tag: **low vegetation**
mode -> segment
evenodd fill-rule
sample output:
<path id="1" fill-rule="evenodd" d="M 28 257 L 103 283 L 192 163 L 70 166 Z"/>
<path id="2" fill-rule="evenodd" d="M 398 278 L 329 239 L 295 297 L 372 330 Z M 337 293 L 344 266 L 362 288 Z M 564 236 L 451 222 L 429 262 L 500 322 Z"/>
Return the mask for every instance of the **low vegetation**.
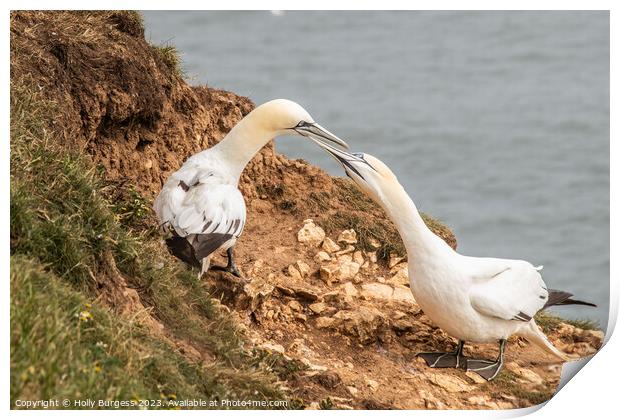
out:
<path id="1" fill-rule="evenodd" d="M 138 193 L 128 185 L 122 193 L 105 184 L 87 160 L 77 154 L 56 148 L 48 123 L 54 116 L 54 105 L 44 101 L 28 86 L 13 84 L 11 94 L 11 400 L 19 399 L 80 398 L 136 400 L 200 398 L 206 400 L 237 399 L 280 399 L 285 397 L 279 387 L 278 373 L 283 369 L 266 352 L 257 352 L 245 345 L 243 334 L 230 315 L 205 290 L 196 275 L 178 264 L 162 251 L 158 237 L 145 230 L 150 210 Z M 132 312 L 121 314 L 105 302 L 122 300 L 122 293 L 115 295 L 110 290 L 138 289 L 144 307 L 153 307 L 148 317 L 165 330 L 159 333 Z M 112 190 L 115 198 L 125 200 L 110 202 Z M 186 354 L 195 348 L 192 358 Z"/>

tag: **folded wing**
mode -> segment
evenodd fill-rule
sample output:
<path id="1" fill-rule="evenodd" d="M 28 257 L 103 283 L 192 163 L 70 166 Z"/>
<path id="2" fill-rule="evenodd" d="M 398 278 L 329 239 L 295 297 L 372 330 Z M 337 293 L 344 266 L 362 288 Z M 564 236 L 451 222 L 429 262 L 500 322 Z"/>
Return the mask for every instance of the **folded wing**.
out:
<path id="1" fill-rule="evenodd" d="M 480 313 L 488 316 L 506 320 L 529 321 L 539 310 L 543 308 L 549 298 L 549 294 L 545 284 L 536 268 L 524 261 L 513 261 L 507 260 L 502 264 L 496 265 L 497 259 L 490 271 L 487 267 L 483 267 L 480 274 L 476 277 L 470 292 L 470 301 L 473 308 Z"/>
<path id="2" fill-rule="evenodd" d="M 185 257 L 178 255 L 181 259 L 194 265 L 192 258 L 198 261 L 208 256 L 216 250 L 234 242 L 242 233 L 246 218 L 246 211 L 244 199 L 236 185 L 212 172 L 196 170 L 192 172 L 188 171 L 182 171 L 170 177 L 156 201 L 154 206 L 162 227 L 173 235 L 174 240 L 169 242 L 169 246 L 174 245 Z M 183 243 L 179 238 L 184 238 L 187 243 Z"/>

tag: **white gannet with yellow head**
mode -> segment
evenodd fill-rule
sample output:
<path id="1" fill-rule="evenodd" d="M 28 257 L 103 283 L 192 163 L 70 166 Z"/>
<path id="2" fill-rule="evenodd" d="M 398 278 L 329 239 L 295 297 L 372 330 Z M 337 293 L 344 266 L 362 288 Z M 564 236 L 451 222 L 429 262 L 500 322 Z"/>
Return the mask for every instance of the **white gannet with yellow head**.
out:
<path id="1" fill-rule="evenodd" d="M 170 175 L 154 203 L 154 210 L 164 231 L 172 235 L 165 241 L 171 253 L 185 262 L 200 269 L 200 276 L 209 269 L 211 255 L 219 249 L 227 250 L 228 262 L 227 268 L 216 267 L 241 276 L 233 258 L 233 247 L 243 231 L 246 219 L 246 209 L 244 199 L 238 188 L 239 178 L 246 165 L 264 145 L 279 135 L 298 135 L 321 141 L 328 141 L 346 148 L 346 143 L 315 122 L 305 109 L 293 101 L 282 99 L 276 99 L 260 105 L 239 121 L 217 145 L 191 156 L 179 170 Z"/>
<path id="2" fill-rule="evenodd" d="M 347 175 L 370 197 L 384 209 L 397 228 L 405 246 L 409 259 L 409 279 L 413 296 L 426 315 L 439 327 L 459 340 L 456 350 L 448 353 L 418 353 L 433 368 L 463 368 L 476 372 L 489 381 L 495 378 L 503 366 L 505 341 L 513 334 L 520 335 L 547 352 L 564 361 L 570 360 L 569 356 L 554 347 L 539 328 L 533 318 L 538 311 L 554 305 L 578 304 L 596 306 L 590 303 L 572 299 L 570 293 L 547 288 L 539 272 L 543 267 L 535 267 L 527 261 L 492 258 L 479 258 L 460 255 L 427 227 L 413 202 L 391 170 L 380 160 L 368 154 L 348 153 L 319 141 L 315 141 L 342 165 Z M 499 357 L 495 360 L 482 360 L 463 356 L 463 346 L 465 341 L 480 343 L 499 342 Z"/>

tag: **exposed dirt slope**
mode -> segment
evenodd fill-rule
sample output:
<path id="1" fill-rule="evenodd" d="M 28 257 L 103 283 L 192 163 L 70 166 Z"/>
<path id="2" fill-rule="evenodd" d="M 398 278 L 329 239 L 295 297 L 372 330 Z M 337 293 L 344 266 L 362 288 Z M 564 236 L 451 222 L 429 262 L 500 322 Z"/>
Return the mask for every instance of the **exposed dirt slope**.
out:
<path id="1" fill-rule="evenodd" d="M 257 345 L 264 345 L 308 366 L 289 382 L 290 393 L 303 399 L 304 406 L 371 408 L 505 408 L 531 405 L 548 399 L 557 385 L 560 367 L 534 349 L 514 339 L 509 345 L 509 369 L 494 384 L 478 383 L 475 377 L 455 370 L 431 371 L 413 356 L 419 351 L 450 346 L 453 341 L 426 319 L 408 292 L 404 262 L 396 260 L 404 251 L 394 229 L 381 210 L 364 197 L 349 181 L 330 177 L 318 168 L 276 153 L 270 143 L 251 162 L 242 175 L 241 188 L 248 204 L 248 224 L 236 250 L 240 267 L 250 282 L 246 284 L 225 276 L 211 273 L 205 281 L 238 315 Z M 124 191 L 131 186 L 151 201 L 168 175 L 192 154 L 215 144 L 255 105 L 249 99 L 207 86 L 188 86 L 179 73 L 174 55 L 167 49 L 147 44 L 138 14 L 125 12 L 87 12 L 65 13 L 28 12 L 11 15 L 11 78 L 36 86 L 45 97 L 63 106 L 55 124 L 65 147 L 84 151 L 101 168 L 107 180 Z M 600 333 L 583 332 L 561 323 L 562 329 L 552 334 L 560 348 L 586 355 L 600 345 Z M 344 229 L 355 229 L 356 237 L 317 257 L 323 238 L 300 243 L 298 233 L 302 227 L 315 233 L 317 224 L 335 241 Z M 427 216 L 428 226 L 455 248 L 456 240 L 448 228 Z M 161 244 L 152 257 L 166 264 L 176 264 Z M 157 224 L 151 215 L 137 227 L 147 232 Z M 466 349 L 492 356 L 492 345 Z M 149 306 L 149 298 L 138 293 L 140 308 Z"/>

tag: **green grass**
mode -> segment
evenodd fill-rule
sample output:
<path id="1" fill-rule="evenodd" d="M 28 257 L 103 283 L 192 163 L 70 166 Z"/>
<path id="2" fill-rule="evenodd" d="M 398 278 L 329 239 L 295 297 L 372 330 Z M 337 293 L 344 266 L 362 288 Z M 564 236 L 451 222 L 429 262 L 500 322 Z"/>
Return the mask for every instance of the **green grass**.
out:
<path id="1" fill-rule="evenodd" d="M 406 255 L 406 251 L 399 234 L 395 227 L 380 208 L 348 179 L 336 178 L 334 182 L 336 186 L 336 194 L 340 202 L 347 204 L 347 208 L 328 215 L 317 221 L 329 233 L 334 233 L 347 229 L 354 229 L 358 235 L 358 243 L 361 249 L 368 251 L 376 250 L 371 244 L 373 239 L 378 240 L 380 244 L 377 254 L 380 259 L 387 260 L 392 253 L 402 256 Z M 420 214 L 430 229 L 448 242 L 456 245 L 456 241 L 450 229 L 441 222 L 424 213 Z M 327 197 L 320 195 L 311 196 L 309 202 L 319 210 L 325 210 Z"/>
<path id="2" fill-rule="evenodd" d="M 537 405 L 548 401 L 552 398 L 554 393 L 552 391 L 539 389 L 526 389 L 523 385 L 518 383 L 520 376 L 504 368 L 493 381 L 484 385 L 493 399 L 502 399 L 501 394 L 506 394 L 511 395 L 520 399 L 528 401 L 532 405 Z"/>
<path id="3" fill-rule="evenodd" d="M 565 319 L 545 311 L 541 311 L 534 316 L 538 325 L 540 326 L 544 333 L 549 333 L 558 328 L 561 323 L 565 323 L 584 330 L 601 330 L 600 325 L 595 321 L 587 319 Z"/>
<path id="4" fill-rule="evenodd" d="M 10 236 L 11 262 L 11 405 L 17 399 L 79 398 L 108 399 L 177 398 L 224 399 L 286 399 L 280 386 L 283 368 L 270 357 L 246 345 L 243 332 L 216 300 L 212 298 L 197 277 L 167 254 L 149 225 L 150 205 L 129 184 L 120 192 L 105 182 L 89 161 L 76 153 L 60 148 L 48 124 L 55 116 L 55 105 L 44 101 L 34 91 L 23 85 L 13 84 L 11 88 L 11 197 Z M 126 286 L 138 291 L 141 303 L 165 329 L 157 332 L 130 315 L 119 315 L 116 303 L 125 303 L 121 292 Z M 196 349 L 191 357 L 181 352 L 184 345 L 187 350 Z"/>
<path id="5" fill-rule="evenodd" d="M 152 49 L 155 53 L 162 61 L 173 73 L 179 77 L 184 78 L 184 72 L 182 68 L 182 62 L 179 51 L 175 46 L 167 44 L 161 45 L 151 45 Z"/>

